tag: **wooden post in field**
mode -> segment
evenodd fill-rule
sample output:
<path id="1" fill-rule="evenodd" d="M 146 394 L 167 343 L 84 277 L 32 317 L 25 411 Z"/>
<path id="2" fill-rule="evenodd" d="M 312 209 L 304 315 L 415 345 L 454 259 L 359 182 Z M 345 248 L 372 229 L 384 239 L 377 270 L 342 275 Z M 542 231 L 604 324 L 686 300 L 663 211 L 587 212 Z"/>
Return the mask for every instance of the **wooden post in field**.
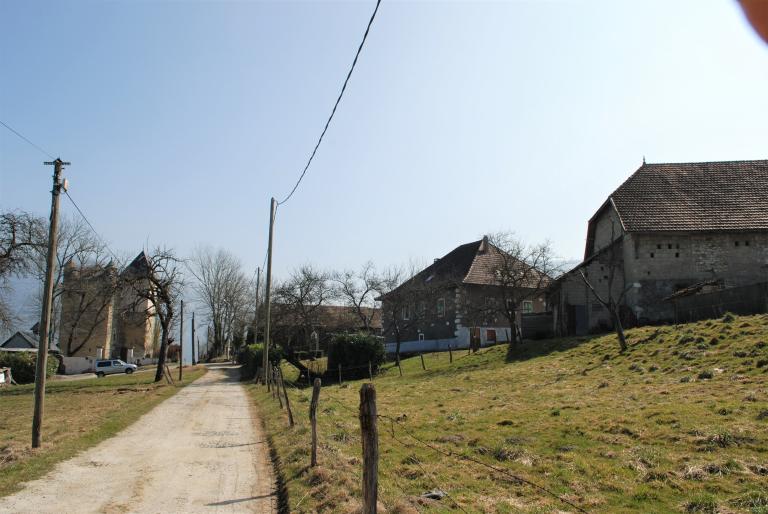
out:
<path id="1" fill-rule="evenodd" d="M 284 407 L 282 399 L 282 396 L 280 392 L 280 375 L 277 367 L 273 368 L 274 383 L 273 383 L 277 398 L 279 401 L 281 409 Z"/>
<path id="2" fill-rule="evenodd" d="M 377 510 L 378 439 L 376 397 L 375 386 L 370 383 L 363 384 L 360 390 L 360 398 L 359 415 L 361 430 L 361 435 L 363 459 L 363 503 L 362 514 L 376 514 Z"/>
<path id="3" fill-rule="evenodd" d="M 426 370 L 425 362 L 424 360 L 423 353 L 418 354 L 420 355 L 421 363 L 423 371 L 424 370 Z"/>
<path id="4" fill-rule="evenodd" d="M 309 413 L 311 425 L 311 467 L 315 467 L 317 464 L 317 433 L 316 424 L 317 420 L 316 416 L 321 386 L 321 378 L 315 378 L 313 385 L 312 397 L 310 405 L 310 413 Z"/>
<path id="5" fill-rule="evenodd" d="M 400 361 L 398 359 L 397 364 L 397 365 L 399 369 L 399 374 L 401 378 L 403 375 L 403 373 Z"/>
<path id="6" fill-rule="evenodd" d="M 339 386 L 340 385 L 342 384 L 342 367 L 340 363 L 338 366 Z"/>
<path id="7" fill-rule="evenodd" d="M 371 382 L 373 381 L 372 368 L 371 360 L 370 362 L 369 360 L 368 367 L 369 373 L 369 377 Z"/>
<path id="8" fill-rule="evenodd" d="M 451 363 L 453 362 L 452 347 L 450 344 L 448 348 L 449 350 L 449 363 Z"/>
<path id="9" fill-rule="evenodd" d="M 285 403 L 288 415 L 289 420 L 289 424 L 292 428 L 294 425 L 294 420 L 287 391 L 284 380 L 284 377 L 281 369 L 277 368 L 279 376 L 279 380 L 282 387 L 283 394 L 285 398 Z"/>

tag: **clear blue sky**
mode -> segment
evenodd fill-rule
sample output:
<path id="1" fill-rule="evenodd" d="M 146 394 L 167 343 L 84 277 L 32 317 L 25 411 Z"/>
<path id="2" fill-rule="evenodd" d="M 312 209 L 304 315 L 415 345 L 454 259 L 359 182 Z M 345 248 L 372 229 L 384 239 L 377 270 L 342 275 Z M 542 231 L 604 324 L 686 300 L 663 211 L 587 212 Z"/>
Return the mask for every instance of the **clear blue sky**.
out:
<path id="1" fill-rule="evenodd" d="M 562 258 L 578 258 L 583 252 L 586 222 L 605 197 L 647 158 L 649 162 L 768 158 L 768 48 L 757 39 L 732 0 L 432 2 L 384 1 L 346 95 L 314 163 L 296 196 L 279 211 L 275 257 L 276 276 L 307 261 L 328 268 L 356 267 L 369 258 L 382 265 L 436 257 L 491 230 L 512 229 L 529 242 L 551 239 Z M 26 1 L 0 2 L 0 118 L 52 153 L 74 163 L 66 172 L 72 196 L 117 251 L 136 254 L 143 246 L 164 243 L 186 254 L 198 242 L 224 247 L 241 257 L 250 271 L 260 264 L 265 251 L 269 197 L 287 195 L 309 154 L 331 108 L 375 2 Z M 46 157 L 0 126 L 0 206 L 47 213 L 51 170 L 41 164 Z"/>

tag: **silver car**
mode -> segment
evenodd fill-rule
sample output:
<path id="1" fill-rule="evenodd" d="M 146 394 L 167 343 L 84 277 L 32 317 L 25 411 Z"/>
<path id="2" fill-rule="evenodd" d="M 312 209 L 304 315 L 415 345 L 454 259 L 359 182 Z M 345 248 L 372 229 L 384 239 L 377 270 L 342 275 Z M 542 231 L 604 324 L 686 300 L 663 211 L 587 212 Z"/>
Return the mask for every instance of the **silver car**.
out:
<path id="1" fill-rule="evenodd" d="M 111 360 L 97 360 L 95 363 L 95 373 L 99 378 L 109 374 L 116 374 L 121 373 L 130 374 L 137 370 L 137 366 L 133 364 L 130 364 L 118 359 Z"/>

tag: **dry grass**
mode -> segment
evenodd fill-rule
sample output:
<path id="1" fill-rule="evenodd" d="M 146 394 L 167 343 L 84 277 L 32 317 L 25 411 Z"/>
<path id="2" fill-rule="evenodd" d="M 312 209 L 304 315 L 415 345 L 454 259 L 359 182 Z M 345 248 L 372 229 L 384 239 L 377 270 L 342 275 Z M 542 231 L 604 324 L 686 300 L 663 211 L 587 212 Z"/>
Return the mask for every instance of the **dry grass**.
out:
<path id="1" fill-rule="evenodd" d="M 444 512 L 456 509 L 456 503 L 469 512 L 572 512 L 576 510 L 552 496 L 506 475 L 462 459 L 473 458 L 540 485 L 590 512 L 740 512 L 766 514 L 768 507 L 762 506 L 768 486 L 768 415 L 761 415 L 768 401 L 768 366 L 757 364 L 768 357 L 768 315 L 630 330 L 628 352 L 619 354 L 614 336 L 563 339 L 527 343 L 521 351 L 507 357 L 505 347 L 488 348 L 474 355 L 456 354 L 452 365 L 446 353 L 425 356 L 428 370 L 423 372 L 418 358 L 404 361 L 404 378 L 391 369 L 375 380 L 380 420 L 380 498 L 387 512 Z M 285 412 L 258 385 L 251 388 L 282 461 L 292 512 L 350 512 L 359 507 L 361 471 L 359 425 L 356 415 L 360 382 L 322 388 L 318 414 L 321 467 L 308 471 L 309 437 L 307 414 L 311 389 L 290 390 L 297 426 L 288 430 Z M 450 495 L 438 500 L 422 498 L 421 494 L 439 488 Z M 454 453 L 454 457 L 444 456 L 411 438 L 409 432 L 444 452 Z"/>
<path id="2" fill-rule="evenodd" d="M 33 450 L 30 445 L 33 402 L 33 384 L 0 389 L 0 496 L 9 494 L 19 489 L 20 483 L 37 478 L 49 470 L 52 465 L 73 455 L 113 435 L 130 424 L 163 400 L 175 394 L 178 388 L 161 383 L 153 384 L 154 372 L 71 381 L 50 381 L 47 385 L 44 422 L 42 427 L 43 447 Z M 206 369 L 201 366 L 185 369 L 183 386 L 203 375 Z"/>

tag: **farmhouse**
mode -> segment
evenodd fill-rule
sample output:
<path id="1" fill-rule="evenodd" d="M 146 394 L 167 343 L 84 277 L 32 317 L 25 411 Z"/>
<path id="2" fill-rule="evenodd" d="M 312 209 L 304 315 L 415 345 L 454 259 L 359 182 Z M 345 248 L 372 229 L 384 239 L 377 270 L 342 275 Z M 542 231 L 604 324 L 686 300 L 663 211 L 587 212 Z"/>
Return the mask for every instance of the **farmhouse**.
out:
<path id="1" fill-rule="evenodd" d="M 120 274 L 111 263 L 106 266 L 87 266 L 77 267 L 71 262 L 65 267 L 61 308 L 59 344 L 65 356 L 88 358 L 119 358 L 132 363 L 139 359 L 155 357 L 159 344 L 159 325 L 151 310 L 151 304 L 147 299 L 138 299 L 130 287 L 125 286 L 125 280 L 134 280 L 146 273 L 149 268 L 145 252 L 141 252 Z"/>
<path id="2" fill-rule="evenodd" d="M 582 334 L 611 328 L 610 316 L 586 285 L 581 273 L 604 299 L 610 282 L 612 298 L 621 300 L 620 310 L 623 323 L 627 325 L 674 321 L 674 305 L 666 300 L 677 293 L 715 287 L 726 288 L 756 284 L 768 281 L 768 160 L 747 161 L 644 164 L 610 195 L 588 222 L 584 261 L 554 282 L 548 297 L 554 312 L 554 327 L 557 334 Z"/>
<path id="3" fill-rule="evenodd" d="M 489 345 L 512 339 L 512 327 L 503 315 L 505 294 L 499 283 L 499 264 L 505 260 L 502 251 L 485 238 L 459 246 L 393 290 L 381 296 L 383 324 L 386 352 L 395 353 L 399 339 L 401 352 L 435 351 Z M 522 262 L 517 261 L 515 266 L 520 272 L 541 279 L 522 286 L 519 292 L 522 299 L 517 314 L 518 327 L 523 313 L 539 313 L 546 310 L 545 298 L 540 286 L 549 283 L 549 277 L 543 276 Z"/>

